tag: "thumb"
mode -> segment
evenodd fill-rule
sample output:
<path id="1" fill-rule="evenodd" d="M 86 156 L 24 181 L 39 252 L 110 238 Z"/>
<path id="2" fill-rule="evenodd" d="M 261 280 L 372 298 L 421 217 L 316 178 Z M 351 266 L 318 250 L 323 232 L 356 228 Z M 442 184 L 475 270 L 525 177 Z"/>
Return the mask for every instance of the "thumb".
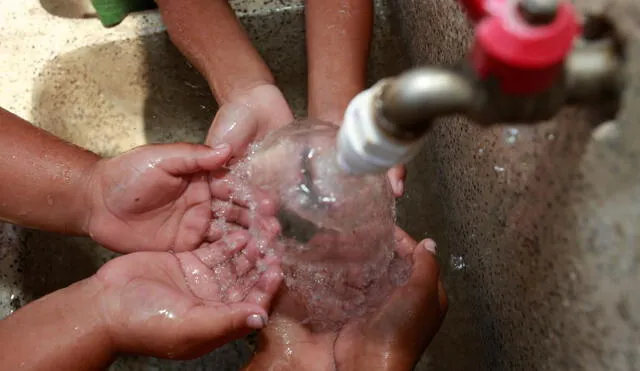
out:
<path id="1" fill-rule="evenodd" d="M 203 145 L 183 143 L 170 144 L 154 145 L 153 147 L 143 149 L 150 151 L 148 166 L 159 168 L 172 175 L 179 176 L 196 173 L 202 171 L 213 171 L 223 167 L 229 158 L 230 154 L 230 148 L 228 144 L 219 144 L 213 148 Z"/>
<path id="2" fill-rule="evenodd" d="M 413 262 L 412 273 L 407 283 L 394 293 L 375 320 L 371 330 L 376 331 L 370 336 L 377 336 L 383 338 L 391 338 L 412 354 L 420 354 L 438 330 L 443 319 L 447 303 L 439 281 L 439 268 L 433 252 L 436 244 L 431 240 L 427 239 L 422 241 L 414 250 L 412 257 Z"/>
<path id="3" fill-rule="evenodd" d="M 413 298 L 417 304 L 422 302 L 422 305 L 435 305 L 437 309 L 442 309 L 446 310 L 447 303 L 446 298 L 441 290 L 442 286 L 440 282 L 440 268 L 435 256 L 436 252 L 436 245 L 434 241 L 430 239 L 424 239 L 418 244 L 413 253 L 413 263 L 412 274 L 404 288 Z M 433 302 L 435 298 L 437 301 Z"/>
<path id="4" fill-rule="evenodd" d="M 192 339 L 199 339 L 204 342 L 218 346 L 245 336 L 255 330 L 261 329 L 265 327 L 268 321 L 268 315 L 266 311 L 257 304 L 243 303 L 234 303 L 230 304 L 203 305 L 193 308 L 185 320 L 184 327 L 192 332 L 186 337 Z"/>
<path id="5" fill-rule="evenodd" d="M 235 158 L 243 156 L 248 146 L 255 138 L 258 128 L 258 122 L 254 117 L 251 108 L 245 105 L 236 103 L 229 103 L 222 106 L 216 115 L 210 129 L 205 142 L 208 145 L 213 146 L 221 142 L 230 143 L 232 155 Z"/>

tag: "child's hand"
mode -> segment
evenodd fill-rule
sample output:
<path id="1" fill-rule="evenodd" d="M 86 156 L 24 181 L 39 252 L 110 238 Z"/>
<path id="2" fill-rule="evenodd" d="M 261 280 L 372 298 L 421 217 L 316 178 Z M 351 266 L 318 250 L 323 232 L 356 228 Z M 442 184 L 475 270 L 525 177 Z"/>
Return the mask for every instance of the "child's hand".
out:
<path id="1" fill-rule="evenodd" d="M 227 342 L 244 336 L 256 329 L 264 327 L 268 319 L 267 311 L 281 281 L 281 273 L 278 262 L 273 258 L 265 258 L 259 254 L 255 245 L 249 242 L 249 233 L 241 232 L 229 236 L 225 239 L 211 244 L 206 243 L 193 251 L 172 254 L 167 252 L 142 252 L 121 256 L 105 264 L 91 279 L 96 280 L 101 287 L 97 308 L 117 352 L 140 354 L 168 358 L 190 358 L 200 356 Z"/>
<path id="2" fill-rule="evenodd" d="M 439 278 L 439 268 L 433 253 L 436 243 L 427 239 L 418 244 L 398 228 L 396 234 L 398 255 L 413 260 L 413 272 L 405 285 L 396 289 L 383 306 L 374 313 L 361 318 L 355 318 L 337 331 L 315 332 L 301 323 L 304 318 L 295 317 L 295 300 L 290 300 L 285 290 L 280 294 L 273 308 L 278 313 L 273 315 L 270 325 L 261 332 L 260 349 L 246 370 L 259 370 L 279 366 L 283 369 L 297 369 L 324 370 L 328 369 L 355 370 L 373 369 L 378 370 L 411 370 L 441 325 L 447 309 L 447 300 Z"/>
<path id="3" fill-rule="evenodd" d="M 255 141 L 260 140 L 268 133 L 292 122 L 294 118 L 286 101 L 278 87 L 269 84 L 256 86 L 248 90 L 231 95 L 229 101 L 222 104 L 216 115 L 207 137 L 206 144 L 213 145 L 222 142 L 230 144 L 232 149 L 232 162 L 244 156 L 249 145 Z"/>
<path id="4" fill-rule="evenodd" d="M 292 122 L 294 118 L 284 97 L 276 85 L 257 85 L 248 90 L 231 95 L 230 100 L 222 105 L 217 113 L 209 132 L 206 143 L 213 146 L 221 142 L 230 143 L 232 150 L 231 164 L 244 158 L 251 144 L 264 138 L 268 133 Z M 213 173 L 211 180 L 211 190 L 214 201 L 214 216 L 225 216 L 230 223 L 228 227 L 233 230 L 246 228 L 248 220 L 248 205 L 243 201 L 241 183 L 234 179 L 227 169 L 221 169 Z M 275 215 L 276 210 L 270 200 L 265 196 L 261 211 L 266 217 Z M 221 235 L 214 224 L 211 235 L 215 237 Z M 260 196 L 253 193 L 254 197 Z M 268 223 L 273 224 L 273 220 Z"/>
<path id="5" fill-rule="evenodd" d="M 181 144 L 143 146 L 115 158 L 100 160 L 91 170 L 86 183 L 87 213 L 83 228 L 94 240 L 108 248 L 120 252 L 130 252 L 142 250 L 165 251 L 185 251 L 194 249 L 206 241 L 213 241 L 220 236 L 209 236 L 212 223 L 212 198 L 208 180 L 211 172 L 222 168 L 229 158 L 231 150 L 227 144 L 212 148 L 203 145 Z"/>

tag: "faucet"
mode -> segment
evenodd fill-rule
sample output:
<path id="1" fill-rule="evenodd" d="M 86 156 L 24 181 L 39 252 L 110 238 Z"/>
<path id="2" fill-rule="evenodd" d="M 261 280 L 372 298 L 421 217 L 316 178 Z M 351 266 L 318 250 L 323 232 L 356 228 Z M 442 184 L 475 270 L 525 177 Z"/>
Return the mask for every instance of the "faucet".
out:
<path id="1" fill-rule="evenodd" d="M 605 115 L 615 118 L 624 84 L 624 54 L 620 43 L 608 21 L 601 17 L 590 16 L 580 25 L 571 2 L 567 0 L 459 0 L 475 25 L 474 45 L 468 59 L 458 66 L 450 67 L 425 66 L 411 69 L 398 76 L 384 79 L 357 95 L 348 106 L 338 135 L 337 150 L 338 163 L 347 173 L 358 174 L 382 172 L 396 165 L 408 162 L 419 152 L 423 139 L 439 118 L 454 115 L 463 115 L 484 126 L 505 123 L 531 124 L 550 119 L 565 105 L 594 103 L 615 107 Z"/>

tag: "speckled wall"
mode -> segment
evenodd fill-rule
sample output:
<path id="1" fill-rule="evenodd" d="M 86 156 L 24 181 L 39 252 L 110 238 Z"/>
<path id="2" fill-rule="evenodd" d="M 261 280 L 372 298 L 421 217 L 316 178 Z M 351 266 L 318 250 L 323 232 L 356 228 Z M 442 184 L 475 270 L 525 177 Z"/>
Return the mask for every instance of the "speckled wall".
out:
<path id="1" fill-rule="evenodd" d="M 640 370 L 640 62 L 640 3 L 636 0 L 616 1 L 576 1 L 581 10 L 604 11 L 613 18 L 629 45 L 629 84 L 618 119 L 592 130 L 588 113 L 566 110 L 553 121 L 535 127 L 505 126 L 483 129 L 461 119 L 443 120 L 431 134 L 421 155 L 409 168 L 409 192 L 401 205 L 400 220 L 415 237 L 432 236 L 439 244 L 439 254 L 450 299 L 450 311 L 445 323 L 418 369 L 428 370 Z M 414 62 L 451 64 L 462 59 L 470 39 L 469 28 L 453 0 L 409 1 L 398 1 L 398 9 Z"/>

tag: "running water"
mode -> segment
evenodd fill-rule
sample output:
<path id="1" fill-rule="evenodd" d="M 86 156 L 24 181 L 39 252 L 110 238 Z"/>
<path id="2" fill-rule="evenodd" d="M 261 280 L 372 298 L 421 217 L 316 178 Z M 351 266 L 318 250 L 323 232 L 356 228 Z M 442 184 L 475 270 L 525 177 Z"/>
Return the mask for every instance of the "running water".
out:
<path id="1" fill-rule="evenodd" d="M 316 120 L 306 120 L 297 122 L 270 134 L 264 141 L 251 150 L 245 161 L 235 165 L 232 170 L 234 186 L 244 191 L 238 195 L 247 203 L 252 221 L 250 229 L 263 254 L 277 254 L 281 259 L 285 276 L 286 294 L 294 304 L 297 318 L 317 328 L 332 328 L 381 305 L 396 285 L 405 282 L 410 266 L 395 255 L 394 224 L 394 199 L 385 174 L 354 177 L 340 172 L 335 158 L 336 126 Z M 277 240 L 259 228 L 258 199 L 266 197 L 279 204 L 277 216 L 282 233 Z"/>

